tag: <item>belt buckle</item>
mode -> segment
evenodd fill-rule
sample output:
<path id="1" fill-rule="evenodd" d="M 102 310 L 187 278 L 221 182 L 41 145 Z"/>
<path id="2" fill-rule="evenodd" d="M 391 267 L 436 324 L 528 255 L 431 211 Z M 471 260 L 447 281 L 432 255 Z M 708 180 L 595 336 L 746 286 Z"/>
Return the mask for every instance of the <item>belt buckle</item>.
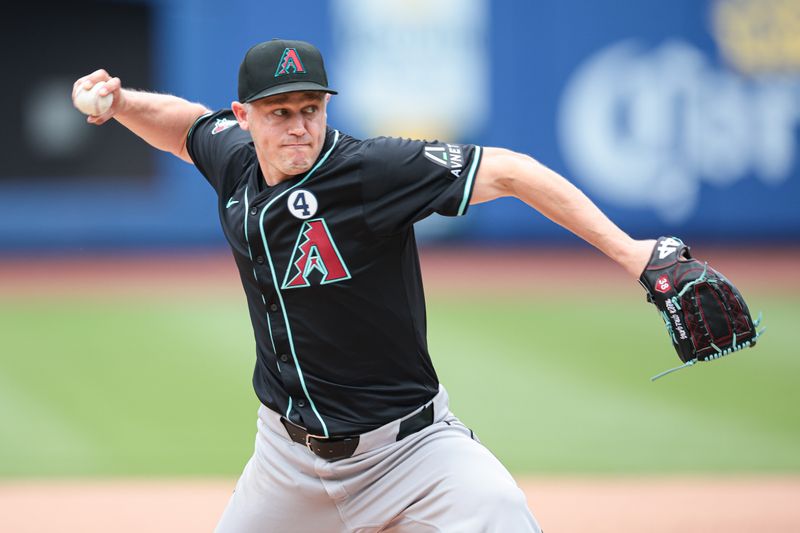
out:
<path id="1" fill-rule="evenodd" d="M 324 436 L 320 435 L 313 435 L 309 433 L 306 433 L 305 440 L 305 444 L 308 449 L 314 453 L 310 439 L 314 438 L 319 440 L 322 439 L 328 439 Z"/>

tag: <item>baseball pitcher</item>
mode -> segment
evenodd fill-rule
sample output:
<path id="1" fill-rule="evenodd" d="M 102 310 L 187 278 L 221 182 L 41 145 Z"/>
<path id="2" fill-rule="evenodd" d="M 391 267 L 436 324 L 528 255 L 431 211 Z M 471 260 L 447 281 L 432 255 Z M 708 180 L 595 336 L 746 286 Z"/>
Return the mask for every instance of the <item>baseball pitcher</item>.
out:
<path id="1" fill-rule="evenodd" d="M 657 241 L 635 241 L 608 220 L 589 199 L 565 179 L 528 156 L 500 148 L 391 138 L 356 139 L 328 125 L 325 112 L 335 90 L 329 87 L 322 56 L 314 46 L 302 41 L 273 40 L 254 45 L 242 59 L 238 81 L 238 100 L 219 112 L 174 96 L 129 90 L 102 69 L 76 80 L 72 96 L 83 108 L 105 110 L 87 119 L 96 126 L 115 119 L 150 144 L 193 164 L 218 194 L 219 219 L 241 276 L 256 342 L 256 360 L 252 383 L 260 403 L 256 445 L 216 530 L 221 533 L 290 532 L 540 532 L 521 491 L 505 468 L 449 410 L 447 393 L 438 381 L 427 347 L 425 306 L 413 224 L 433 213 L 462 217 L 471 205 L 506 196 L 515 196 L 599 249 L 637 280 L 650 262 Z M 108 97 L 104 106 L 87 104 L 84 92 L 102 82 L 96 98 Z"/>

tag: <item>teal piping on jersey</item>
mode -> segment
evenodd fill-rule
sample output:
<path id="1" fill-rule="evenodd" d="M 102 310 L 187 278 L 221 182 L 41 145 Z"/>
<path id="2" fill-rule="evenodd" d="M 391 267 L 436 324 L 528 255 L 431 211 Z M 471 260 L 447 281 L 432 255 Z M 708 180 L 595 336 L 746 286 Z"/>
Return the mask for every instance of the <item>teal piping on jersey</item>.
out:
<path id="1" fill-rule="evenodd" d="M 289 396 L 289 400 L 288 405 L 285 416 L 288 419 L 290 419 L 290 414 L 292 406 L 292 398 L 293 397 Z"/>
<path id="2" fill-rule="evenodd" d="M 468 203 L 472 193 L 475 174 L 482 155 L 482 150 L 480 146 L 475 146 L 475 153 L 473 159 L 466 181 L 463 197 L 457 216 L 462 216 L 465 212 Z"/>
<path id="3" fill-rule="evenodd" d="M 191 136 L 194 132 L 197 125 L 201 120 L 210 116 L 214 113 L 210 111 L 203 114 L 195 119 L 187 133 L 185 144 L 187 145 L 187 152 L 188 150 L 188 141 Z"/>
<path id="4" fill-rule="evenodd" d="M 339 134 L 338 130 L 334 130 L 335 133 L 332 145 L 320 160 L 299 182 L 285 190 L 267 203 L 262 210 L 259 220 L 259 226 L 266 255 L 269 262 L 274 287 L 280 301 L 281 310 L 287 330 L 287 334 L 293 358 L 298 374 L 299 379 L 305 395 L 308 400 L 312 410 L 321 424 L 323 431 L 323 436 L 328 438 L 329 434 L 326 425 L 309 394 L 297 356 L 293 341 L 293 337 L 289 320 L 285 307 L 279 283 L 276 277 L 275 268 L 271 256 L 268 245 L 263 222 L 265 214 L 271 205 L 293 189 L 303 184 L 325 162 L 332 152 L 338 142 Z"/>
<path id="5" fill-rule="evenodd" d="M 245 239 L 247 243 L 249 256 L 252 264 L 253 262 L 252 252 L 251 250 L 247 228 L 248 224 L 249 204 L 249 200 L 248 195 L 249 185 L 247 185 L 244 194 L 245 205 L 244 218 L 244 222 L 243 226 Z M 275 348 L 271 327 L 269 315 L 267 313 L 266 318 L 273 351 L 277 356 L 277 352 Z M 258 277 L 254 266 L 253 269 L 254 279 L 258 282 Z M 262 301 L 266 309 L 266 301 L 262 292 Z M 280 373 L 280 365 L 276 361 L 276 367 Z"/>

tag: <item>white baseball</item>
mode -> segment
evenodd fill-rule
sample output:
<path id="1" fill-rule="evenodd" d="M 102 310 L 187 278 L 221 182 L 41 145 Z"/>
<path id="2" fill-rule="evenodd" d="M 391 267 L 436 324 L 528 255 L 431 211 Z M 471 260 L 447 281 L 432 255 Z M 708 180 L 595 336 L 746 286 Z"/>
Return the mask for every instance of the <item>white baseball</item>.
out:
<path id="1" fill-rule="evenodd" d="M 95 84 L 88 90 L 80 88 L 75 98 L 75 104 L 76 108 L 86 115 L 97 116 L 101 115 L 110 109 L 113 102 L 113 94 L 110 93 L 104 96 L 99 95 L 98 91 L 106 84 L 102 81 Z"/>

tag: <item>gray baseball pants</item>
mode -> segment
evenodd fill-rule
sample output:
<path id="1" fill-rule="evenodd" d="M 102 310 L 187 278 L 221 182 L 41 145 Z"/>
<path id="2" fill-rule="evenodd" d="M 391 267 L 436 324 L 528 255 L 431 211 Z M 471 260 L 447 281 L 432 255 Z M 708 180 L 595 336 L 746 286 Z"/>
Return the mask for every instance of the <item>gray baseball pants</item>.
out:
<path id="1" fill-rule="evenodd" d="M 255 452 L 247 464 L 216 530 L 217 533 L 366 533 L 370 532 L 403 533 L 451 532 L 456 533 L 512 533 L 541 532 L 527 506 L 525 496 L 506 469 L 449 410 L 446 391 L 442 387 L 434 400 L 434 424 L 396 442 L 400 419 L 362 435 L 354 456 L 331 462 L 318 457 L 305 447 L 290 440 L 277 414 L 263 406 L 259 408 Z"/>

